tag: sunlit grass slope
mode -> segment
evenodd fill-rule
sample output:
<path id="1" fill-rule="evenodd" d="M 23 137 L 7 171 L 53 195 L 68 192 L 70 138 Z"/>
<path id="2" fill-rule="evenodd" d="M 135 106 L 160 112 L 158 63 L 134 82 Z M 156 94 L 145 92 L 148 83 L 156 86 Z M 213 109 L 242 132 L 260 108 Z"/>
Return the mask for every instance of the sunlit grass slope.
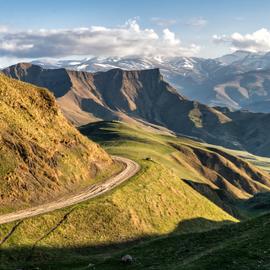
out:
<path id="1" fill-rule="evenodd" d="M 77 265 L 85 265 L 88 260 L 96 259 L 92 250 L 86 253 L 82 250 L 101 245 L 121 243 L 165 235 L 174 231 L 182 233 L 203 231 L 218 227 L 224 223 L 236 222 L 237 220 L 191 187 L 181 178 L 194 179 L 201 182 L 204 178 L 198 171 L 189 169 L 193 165 L 179 164 L 182 154 L 172 146 L 166 143 L 166 137 L 153 133 L 138 130 L 136 127 L 131 128 L 118 123 L 111 123 L 106 127 L 112 131 L 106 130 L 101 131 L 103 144 L 109 153 L 125 156 L 136 160 L 141 166 L 141 170 L 138 174 L 118 188 L 103 196 L 78 205 L 38 217 L 28 219 L 23 221 L 16 226 L 17 222 L 0 226 L 0 232 L 2 240 L 8 237 L 3 242 L 2 247 L 11 257 L 4 255 L 0 263 L 5 266 L 10 265 L 17 266 L 25 264 L 46 265 L 46 257 L 51 259 L 54 269 L 60 269 L 66 264 L 73 267 Z M 20 251 L 10 251 L 15 247 L 21 247 Z M 113 132 L 113 140 L 109 142 L 105 136 L 112 137 Z M 114 136 L 122 138 L 120 143 Z M 101 252 L 105 257 L 106 248 Z"/>
<path id="2" fill-rule="evenodd" d="M 119 261 L 122 254 L 130 251 L 137 258 L 140 265 L 129 266 L 138 269 L 154 265 L 153 261 L 159 252 L 162 256 L 168 254 L 157 262 L 157 269 L 172 269 L 174 256 L 178 256 L 177 250 L 178 244 L 183 244 L 179 250 L 182 257 L 193 245 L 193 238 L 187 239 L 191 235 L 178 238 L 177 234 L 200 232 L 209 230 L 238 220 L 232 216 L 234 203 L 251 197 L 253 189 L 267 189 L 268 174 L 238 158 L 234 159 L 221 151 L 217 152 L 212 147 L 184 138 L 178 138 L 147 131 L 134 126 L 123 124 L 119 122 L 102 122 L 83 127 L 81 131 L 95 141 L 100 143 L 109 153 L 128 157 L 137 161 L 141 166 L 141 171 L 131 179 L 109 193 L 84 203 L 48 214 L 25 220 L 20 223 L 13 223 L 0 226 L 0 231 L 2 242 L 2 254 L 1 261 L 2 267 L 21 267 L 25 265 L 47 269 L 91 269 L 91 263 L 95 264 L 98 269 L 118 269 L 122 267 Z M 139 244 L 138 249 L 128 249 L 133 241 L 138 244 L 141 240 L 149 249 L 145 251 L 149 259 L 142 258 L 144 250 Z M 164 246 L 154 241 L 166 241 L 167 234 L 170 237 Z M 167 264 L 166 257 L 172 251 L 171 260 Z M 103 263 L 105 259 L 111 257 L 113 258 Z M 151 247 L 152 240 L 155 246 Z M 194 245 L 198 243 L 195 238 Z"/>
<path id="3" fill-rule="evenodd" d="M 148 131 L 144 129 L 114 121 L 115 122 L 103 122 L 90 124 L 81 128 L 81 132 L 89 136 L 93 140 L 98 142 L 111 153 L 124 155 L 137 160 L 150 160 L 155 163 L 161 164 L 170 170 L 181 179 L 190 185 L 195 189 L 230 213 L 237 215 L 233 206 L 239 202 L 248 199 L 259 192 L 268 192 L 270 189 L 270 178 L 268 173 L 256 164 L 260 158 L 255 156 L 251 161 L 257 161 L 252 164 L 248 158 L 248 153 L 237 151 L 237 155 L 231 150 L 207 144 L 204 144 L 187 138 L 170 136 Z M 247 155 L 243 158 L 239 157 L 242 156 Z"/>
<path id="4" fill-rule="evenodd" d="M 119 170 L 119 165 L 115 164 L 107 153 L 98 145 L 85 138 L 72 126 L 68 123 L 61 113 L 52 94 L 48 90 L 36 87 L 35 86 L 10 79 L 0 74 L 0 212 L 6 211 L 44 202 L 58 196 L 68 193 L 72 190 L 81 188 L 94 182 L 112 172 Z"/>

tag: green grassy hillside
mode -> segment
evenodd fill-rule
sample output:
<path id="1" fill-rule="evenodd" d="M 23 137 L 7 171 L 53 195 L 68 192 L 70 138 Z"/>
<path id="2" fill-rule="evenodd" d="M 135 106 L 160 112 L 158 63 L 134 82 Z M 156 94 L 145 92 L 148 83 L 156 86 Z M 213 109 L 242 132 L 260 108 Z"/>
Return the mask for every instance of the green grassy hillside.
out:
<path id="1" fill-rule="evenodd" d="M 147 131 L 134 126 L 129 126 L 116 122 L 103 122 L 82 127 L 82 132 L 91 135 L 92 139 L 100 143 L 109 153 L 125 156 L 133 159 L 140 163 L 142 169 L 139 174 L 109 193 L 97 198 L 75 206 L 18 222 L 0 226 L 1 260 L 1 269 L 12 269 L 26 266 L 30 269 L 36 267 L 43 269 L 93 269 L 90 264 L 95 264 L 98 269 L 120 269 L 119 256 L 129 252 L 138 259 L 138 263 L 128 267 L 136 269 L 171 269 L 176 256 L 183 256 L 204 237 L 205 243 L 195 248 L 194 255 L 215 243 L 206 241 L 208 233 L 197 234 L 223 225 L 237 222 L 236 218 L 231 215 L 241 216 L 241 209 L 237 204 L 253 196 L 243 189 L 248 186 L 260 189 L 269 188 L 266 184 L 261 183 L 256 177 L 265 176 L 266 180 L 268 175 L 264 172 L 238 158 L 234 161 L 239 167 L 231 165 L 232 157 L 220 151 L 216 152 L 212 147 L 184 138 L 177 138 Z M 228 172 L 232 173 L 242 184 L 243 190 L 233 182 L 229 183 Z M 207 162 L 209 156 L 215 158 L 215 164 Z M 154 260 L 160 253 L 160 259 L 155 265 Z M 195 184 L 202 186 L 203 190 L 199 189 Z M 171 259 L 166 260 L 171 251 Z M 144 250 L 146 255 L 148 259 L 144 259 Z"/>
<path id="2" fill-rule="evenodd" d="M 225 223 L 237 222 L 236 219 L 195 190 L 182 179 L 194 179 L 201 182 L 204 178 L 197 170 L 192 170 L 185 164 L 178 163 L 183 155 L 171 145 L 166 143 L 166 138 L 175 140 L 175 139 L 135 128 L 128 127 L 119 123 L 109 123 L 102 127 L 108 130 L 101 131 L 103 144 L 110 153 L 129 157 L 139 162 L 142 168 L 139 174 L 108 194 L 81 204 L 45 215 L 25 220 L 19 223 L 0 225 L 1 247 L 4 255 L 1 259 L 2 267 L 18 267 L 24 265 L 37 265 L 43 269 L 48 269 L 47 260 L 52 262 L 51 269 L 65 269 L 65 263 L 74 270 L 78 266 L 85 266 L 87 261 L 97 259 L 111 254 L 117 250 L 119 245 L 125 247 L 130 245 L 126 242 L 145 241 L 150 238 L 155 238 L 176 231 L 183 233 L 203 231 L 218 227 Z M 114 246 L 102 249 L 97 246 L 110 245 Z M 121 139 L 116 140 L 115 136 Z M 187 140 L 187 145 L 191 142 Z"/>
<path id="3" fill-rule="evenodd" d="M 38 88 L 32 85 L 10 79 L 0 74 L 0 204 L 0 212 L 5 212 L 41 203 L 66 194 L 73 190 L 78 189 L 95 182 L 112 173 L 121 170 L 120 165 L 114 163 L 109 155 L 98 145 L 85 138 L 72 126 L 67 122 L 61 113 L 52 94 L 46 89 Z"/>
<path id="4" fill-rule="evenodd" d="M 270 189 L 269 175 L 266 171 L 268 164 L 266 160 L 263 164 L 259 162 L 265 159 L 252 155 L 253 159 L 245 152 L 238 152 L 224 148 L 198 142 L 187 138 L 181 137 L 168 136 L 153 132 L 149 132 L 144 129 L 114 121 L 115 122 L 103 122 L 91 124 L 80 128 L 81 132 L 100 144 L 111 153 L 115 154 L 125 155 L 131 158 L 139 160 L 147 159 L 158 164 L 165 166 L 184 181 L 230 214 L 241 218 L 242 202 L 250 198 L 255 194 L 262 192 L 268 192 Z"/>
<path id="5" fill-rule="evenodd" d="M 165 270 L 163 269 L 184 270 L 210 270 L 214 269 L 225 270 L 256 270 L 254 269 L 268 270 L 270 266 L 270 249 L 269 245 L 270 237 L 270 216 L 266 215 L 249 221 L 232 225 L 228 225 L 216 230 L 201 233 L 197 233 L 182 235 L 176 233 L 142 244 L 138 244 L 133 247 L 117 253 L 110 258 L 96 262 L 95 269 L 109 270 L 134 269 Z M 136 261 L 132 264 L 127 266 L 121 262 L 121 257 L 125 254 L 130 254 Z"/>

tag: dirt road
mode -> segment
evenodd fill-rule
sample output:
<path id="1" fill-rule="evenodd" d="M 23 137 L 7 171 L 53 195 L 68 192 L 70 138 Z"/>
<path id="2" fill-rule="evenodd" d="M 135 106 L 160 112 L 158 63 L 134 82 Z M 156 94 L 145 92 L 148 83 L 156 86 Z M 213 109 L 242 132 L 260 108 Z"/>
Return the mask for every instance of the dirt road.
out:
<path id="1" fill-rule="evenodd" d="M 124 170 L 118 174 L 104 181 L 104 182 L 92 185 L 80 192 L 69 197 L 63 198 L 59 200 L 31 208 L 26 209 L 7 214 L 0 215 L 0 224 L 2 224 L 34 216 L 46 213 L 69 206 L 79 203 L 98 196 L 110 190 L 119 185 L 133 176 L 140 170 L 140 166 L 135 162 L 129 159 L 121 157 L 115 156 L 112 158 L 125 164 Z"/>

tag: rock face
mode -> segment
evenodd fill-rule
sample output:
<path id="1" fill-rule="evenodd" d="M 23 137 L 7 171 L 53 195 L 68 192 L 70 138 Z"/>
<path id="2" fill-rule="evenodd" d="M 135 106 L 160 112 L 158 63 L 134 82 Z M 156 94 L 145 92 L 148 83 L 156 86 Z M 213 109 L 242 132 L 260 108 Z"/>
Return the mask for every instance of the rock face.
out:
<path id="1" fill-rule="evenodd" d="M 85 72 L 72 71 L 60 69 L 53 70 L 45 69 L 29 64 L 18 64 L 8 68 L 3 71 L 6 75 L 27 82 L 32 83 L 39 86 L 46 87 L 53 92 L 58 99 L 58 102 L 66 116 L 77 125 L 81 125 L 96 120 L 111 120 L 132 117 L 155 124 L 164 126 L 176 132 L 184 132 L 193 128 L 222 123 L 230 121 L 228 118 L 218 111 L 196 102 L 191 101 L 186 99 L 177 92 L 174 88 L 164 81 L 159 69 L 155 69 L 135 71 L 126 71 L 119 69 L 115 69 L 104 72 L 91 73 Z"/>
<path id="2" fill-rule="evenodd" d="M 70 192 L 71 189 L 75 189 L 94 182 L 96 177 L 101 175 L 108 170 L 111 170 L 114 163 L 111 158 L 101 147 L 85 138 L 72 126 L 68 123 L 61 113 L 54 97 L 48 90 L 14 80 L 0 74 L 0 197 L 1 207 L 7 206 L 15 208 L 38 203 L 53 197 Z"/>
<path id="3" fill-rule="evenodd" d="M 62 67 L 67 69 L 92 72 L 101 71 L 106 71 L 114 68 L 118 68 L 130 70 L 140 70 L 152 68 L 159 68 L 167 81 L 175 87 L 182 94 L 189 98 L 211 106 L 226 106 L 232 109 L 242 109 L 246 108 L 255 112 L 270 112 L 269 101 L 269 85 L 270 53 L 255 53 L 244 51 L 238 51 L 215 59 L 208 59 L 193 57 L 125 57 L 92 58 L 75 61 L 61 60 L 52 63 L 41 61 L 32 62 L 46 68 L 57 68 Z M 266 100 L 267 104 L 263 104 Z"/>
<path id="4" fill-rule="evenodd" d="M 127 71 L 115 69 L 104 72 L 91 73 L 61 69 L 51 70 L 28 64 L 17 64 L 2 71 L 8 76 L 44 87 L 46 87 L 54 93 L 61 108 L 67 118 L 78 126 L 100 120 L 114 120 L 135 121 L 152 125 L 162 126 L 176 133 L 195 137 L 214 144 L 218 144 L 233 148 L 244 149 L 257 154 L 270 155 L 270 141 L 264 128 L 269 122 L 269 116 L 259 113 L 250 113 L 243 111 L 235 112 L 222 108 L 212 108 L 195 101 L 189 100 L 179 94 L 171 85 L 166 82 L 158 69 Z"/>

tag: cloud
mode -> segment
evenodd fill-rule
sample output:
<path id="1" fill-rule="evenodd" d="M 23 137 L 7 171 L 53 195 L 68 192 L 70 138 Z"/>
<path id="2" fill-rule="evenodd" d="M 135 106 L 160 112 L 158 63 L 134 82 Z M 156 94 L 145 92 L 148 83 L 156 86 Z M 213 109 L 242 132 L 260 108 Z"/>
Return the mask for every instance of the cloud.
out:
<path id="1" fill-rule="evenodd" d="M 176 45 L 176 46 L 181 44 L 181 43 L 180 39 L 177 39 L 175 35 L 176 34 L 172 32 L 167 28 L 168 29 L 164 29 L 163 32 L 163 38 L 165 42 L 168 42 L 168 44 L 175 45 Z"/>
<path id="2" fill-rule="evenodd" d="M 226 44 L 230 46 L 232 50 L 245 50 L 253 52 L 266 51 L 270 51 L 270 32 L 267 28 L 262 28 L 250 34 L 246 34 L 244 35 L 236 32 L 228 36 L 229 35 L 214 35 L 213 37 L 213 41 L 217 44 Z"/>
<path id="3" fill-rule="evenodd" d="M 168 29 L 164 29 L 162 35 L 158 34 L 155 30 L 146 28 L 142 29 L 136 20 L 130 20 L 123 25 L 111 28 L 100 26 L 94 26 L 87 28 L 63 29 L 53 29 L 55 30 L 42 29 L 35 31 L 30 30 L 21 32 L 5 32 L 0 34 L 0 57 L 34 58 L 47 57 L 65 57 L 75 55 L 110 56 L 122 56 L 139 55 L 152 56 L 156 55 L 165 56 L 194 55 L 200 50 L 199 46 L 192 44 L 184 46 L 180 39 L 176 38 L 175 34 Z"/>
<path id="4" fill-rule="evenodd" d="M 177 23 L 177 20 L 173 19 L 166 19 L 157 17 L 153 17 L 152 19 L 151 17 L 151 21 L 159 26 L 166 27 L 173 25 Z"/>
<path id="5" fill-rule="evenodd" d="M 17 63 L 20 62 L 29 62 L 33 59 L 23 58 L 7 57 L 0 57 L 0 68 L 4 68 Z"/>
<path id="6" fill-rule="evenodd" d="M 5 26 L 4 25 L 0 25 L 0 34 L 3 33 L 7 32 L 8 30 L 9 29 Z"/>
<path id="7" fill-rule="evenodd" d="M 193 18 L 186 22 L 185 24 L 192 27 L 200 28 L 206 26 L 208 22 L 207 20 L 201 17 L 195 17 L 197 18 Z"/>

